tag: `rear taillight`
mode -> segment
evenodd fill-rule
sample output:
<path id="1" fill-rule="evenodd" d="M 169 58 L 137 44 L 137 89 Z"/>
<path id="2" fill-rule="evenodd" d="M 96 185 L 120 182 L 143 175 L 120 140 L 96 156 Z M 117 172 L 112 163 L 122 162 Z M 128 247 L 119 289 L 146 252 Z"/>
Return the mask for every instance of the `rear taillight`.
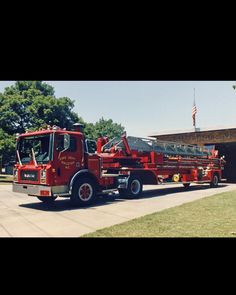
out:
<path id="1" fill-rule="evenodd" d="M 40 196 L 51 196 L 51 195 L 50 191 L 46 190 L 40 190 Z"/>

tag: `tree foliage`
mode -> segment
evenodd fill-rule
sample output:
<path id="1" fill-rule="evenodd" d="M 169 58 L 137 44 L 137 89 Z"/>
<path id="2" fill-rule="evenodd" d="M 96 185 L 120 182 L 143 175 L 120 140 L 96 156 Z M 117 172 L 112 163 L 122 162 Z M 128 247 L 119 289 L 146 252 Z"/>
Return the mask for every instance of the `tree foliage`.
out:
<path id="1" fill-rule="evenodd" d="M 98 135 L 107 136 L 108 136 L 109 139 L 111 139 L 115 137 L 120 137 L 124 132 L 125 128 L 120 124 L 114 123 L 112 119 L 105 120 L 107 119 L 102 118 L 97 122 L 95 124 L 91 123 L 88 123 L 84 122 L 82 118 L 80 118 L 79 122 L 83 124 L 84 124 L 85 128 L 84 127 L 84 132 L 87 138 L 95 140 L 100 136 Z"/>
<path id="2" fill-rule="evenodd" d="M 15 136 L 11 135 L 8 134 L 1 129 L 0 130 L 0 157 L 4 157 L 1 159 L 0 159 L 1 161 L 6 162 L 10 161 L 15 152 L 16 140 Z"/>
<path id="3" fill-rule="evenodd" d="M 103 135 L 108 136 L 110 139 L 114 137 L 120 137 L 124 131 L 124 127 L 120 124 L 114 123 L 112 119 L 104 120 L 106 119 L 102 118 L 95 124 L 96 135 L 98 138 L 99 133 Z"/>
<path id="4" fill-rule="evenodd" d="M 41 81 L 18 81 L 12 86 L 6 88 L 3 94 L 0 94 L 0 111 L 1 115 L 0 120 L 0 127 L 9 134 L 22 133 L 29 129 L 36 129 L 44 124 L 59 125 L 61 127 L 70 129 L 74 123 L 78 121 L 78 115 L 73 111 L 74 103 L 69 97 L 56 98 L 54 95 L 54 91 L 53 87 Z"/>
<path id="5" fill-rule="evenodd" d="M 80 116 L 78 122 L 85 125 L 84 126 L 84 132 L 86 137 L 90 139 L 97 140 L 97 139 L 101 133 L 102 136 L 108 136 L 109 140 L 115 137 L 119 137 L 124 133 L 125 129 L 121 124 L 116 123 L 111 119 L 106 120 L 102 117 L 99 121 L 94 124 L 95 123 L 88 123 L 84 121 Z"/>

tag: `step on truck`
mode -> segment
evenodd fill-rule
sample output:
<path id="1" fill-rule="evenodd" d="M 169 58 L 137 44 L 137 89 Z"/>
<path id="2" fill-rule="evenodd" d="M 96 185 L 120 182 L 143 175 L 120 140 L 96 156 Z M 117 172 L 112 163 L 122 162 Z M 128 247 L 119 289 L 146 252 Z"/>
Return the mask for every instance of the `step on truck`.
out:
<path id="1" fill-rule="evenodd" d="M 91 204 L 99 194 L 117 190 L 121 196 L 132 198 L 139 197 L 142 193 L 143 185 L 174 184 L 182 184 L 186 190 L 192 183 L 203 184 L 208 183 L 210 187 L 216 187 L 221 180 L 225 162 L 223 158 L 219 158 L 218 151 L 214 150 L 209 151 L 201 147 L 173 142 L 160 141 L 153 139 L 128 136 L 124 134 L 119 138 L 114 138 L 110 140 L 106 137 L 99 137 L 97 142 L 86 139 L 81 124 L 75 124 L 74 130 L 70 131 L 54 126 L 44 129 L 19 135 L 17 139 L 16 156 L 16 163 L 13 174 L 13 191 L 36 197 L 41 201 L 47 203 L 53 202 L 58 197 L 68 197 L 74 206 L 85 206 Z"/>

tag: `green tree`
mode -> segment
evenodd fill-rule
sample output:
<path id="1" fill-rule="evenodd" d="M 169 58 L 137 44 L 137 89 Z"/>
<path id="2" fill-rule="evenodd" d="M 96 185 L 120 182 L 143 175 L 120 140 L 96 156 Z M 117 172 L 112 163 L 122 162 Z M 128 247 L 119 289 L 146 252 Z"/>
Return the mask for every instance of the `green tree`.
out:
<path id="1" fill-rule="evenodd" d="M 94 124 L 90 123 L 85 123 L 85 135 L 89 138 L 94 139 L 96 140 L 100 134 L 104 136 L 108 136 L 111 139 L 115 137 L 120 137 L 124 132 L 125 128 L 120 124 L 114 123 L 112 119 L 109 119 L 107 120 L 103 118 L 102 117 L 99 121 Z"/>
<path id="2" fill-rule="evenodd" d="M 5 163 L 10 161 L 14 155 L 15 152 L 16 140 L 15 136 L 11 135 L 8 134 L 1 129 L 0 130 L 0 152 L 1 162 Z"/>
<path id="3" fill-rule="evenodd" d="M 102 117 L 99 121 L 95 123 L 95 129 L 98 136 L 98 133 L 102 133 L 101 134 L 109 137 L 110 138 L 116 137 L 120 137 L 124 131 L 125 130 L 123 126 L 121 124 L 115 123 L 114 123 L 112 119 L 110 119 L 106 120 Z"/>
<path id="4" fill-rule="evenodd" d="M 45 124 L 57 125 L 63 128 L 71 129 L 73 124 L 78 121 L 78 115 L 73 111 L 74 103 L 69 97 L 56 98 L 54 95 L 54 91 L 53 87 L 41 81 L 17 81 L 14 85 L 6 88 L 2 94 L 0 94 L 0 111 L 1 115 L 0 120 L 0 127 L 9 134 L 22 133 L 26 131 L 26 129 L 36 129 Z"/>

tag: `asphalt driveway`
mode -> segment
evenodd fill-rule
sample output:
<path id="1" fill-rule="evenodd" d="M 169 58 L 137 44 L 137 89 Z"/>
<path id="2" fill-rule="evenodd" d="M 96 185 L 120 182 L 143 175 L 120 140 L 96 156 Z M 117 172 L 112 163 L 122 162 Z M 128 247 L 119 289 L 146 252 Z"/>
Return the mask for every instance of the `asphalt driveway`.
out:
<path id="1" fill-rule="evenodd" d="M 139 199 L 133 200 L 128 200 L 121 198 L 116 194 L 99 197 L 95 204 L 86 208 L 77 208 L 71 207 L 68 199 L 60 198 L 56 200 L 54 204 L 50 205 L 43 204 L 36 198 L 21 194 L 12 192 L 11 185 L 0 185 L 0 237 L 78 237 L 84 234 L 95 231 L 99 229 L 123 222 L 145 215 L 199 199 L 218 193 L 236 190 L 236 184 L 222 184 L 217 188 L 209 188 L 209 185 L 192 185 L 187 192 L 181 185 L 172 185 L 148 186 L 144 187 L 143 195 Z"/>

